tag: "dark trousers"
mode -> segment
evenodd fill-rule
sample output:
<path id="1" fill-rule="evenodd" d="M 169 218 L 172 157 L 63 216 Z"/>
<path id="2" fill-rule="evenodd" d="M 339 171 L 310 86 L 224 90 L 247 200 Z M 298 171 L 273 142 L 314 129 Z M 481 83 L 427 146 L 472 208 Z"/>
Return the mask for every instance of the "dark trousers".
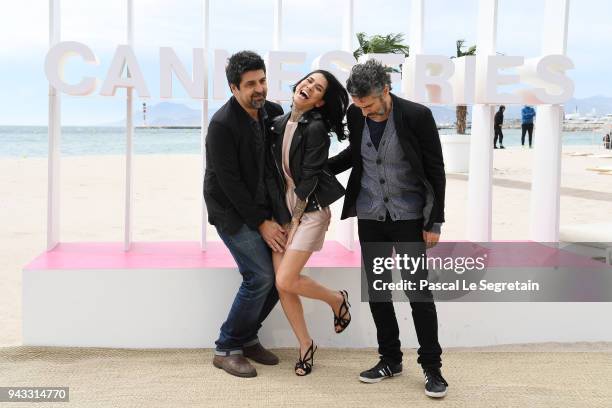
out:
<path id="1" fill-rule="evenodd" d="M 529 145 L 531 148 L 532 144 L 532 138 L 534 126 L 532 122 L 531 124 L 522 124 L 522 131 L 521 142 L 523 146 L 525 143 L 525 137 L 526 133 L 528 133 L 529 141 Z"/>
<path id="2" fill-rule="evenodd" d="M 276 304 L 279 298 L 275 285 L 275 275 L 272 262 L 270 249 L 263 239 L 258 231 L 251 230 L 247 225 L 243 225 L 237 233 L 230 235 L 220 232 L 219 235 L 228 248 L 237 264 L 243 280 L 234 300 L 227 318 L 220 330 L 220 335 L 216 343 L 216 354 L 222 355 L 235 354 L 241 354 L 243 347 L 258 343 L 257 333 L 264 321 Z"/>
<path id="3" fill-rule="evenodd" d="M 422 229 L 423 225 L 423 219 L 402 221 L 392 221 L 388 215 L 385 222 L 358 219 L 358 228 L 366 277 L 370 289 L 374 279 L 383 279 L 391 282 L 391 271 L 387 270 L 381 275 L 372 273 L 373 258 L 380 255 L 381 244 L 390 257 L 393 249 L 398 253 L 405 252 L 402 248 L 402 244 L 411 248 L 411 256 L 421 256 L 414 253 L 415 245 L 410 243 L 423 243 Z M 438 341 L 438 331 L 437 314 L 432 295 L 428 288 L 418 292 L 418 301 L 414 301 L 414 294 L 407 292 L 412 310 L 412 316 L 419 345 L 417 362 L 423 367 L 441 367 L 441 355 L 442 351 Z M 395 312 L 394 305 L 389 296 L 389 301 L 380 301 L 379 297 L 374 302 L 371 296 L 369 304 L 377 332 L 377 337 L 379 346 L 378 350 L 382 359 L 393 364 L 401 363 L 402 359 L 401 345 L 399 337 L 399 329 Z M 413 277 L 425 279 L 428 271 L 424 269 L 417 272 Z M 377 243 L 375 251 L 368 243 Z M 418 246 L 424 254 L 424 246 L 419 244 Z"/>
<path id="4" fill-rule="evenodd" d="M 494 146 L 498 145 L 497 144 L 498 138 L 500 146 L 503 146 L 503 134 L 501 126 L 496 125 L 495 127 L 494 125 Z"/>

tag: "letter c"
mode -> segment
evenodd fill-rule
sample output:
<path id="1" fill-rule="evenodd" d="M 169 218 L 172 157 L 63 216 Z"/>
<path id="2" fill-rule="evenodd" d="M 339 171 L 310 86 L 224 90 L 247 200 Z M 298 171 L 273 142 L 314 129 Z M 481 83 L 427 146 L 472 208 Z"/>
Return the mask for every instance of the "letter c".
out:
<path id="1" fill-rule="evenodd" d="M 84 77 L 78 84 L 69 84 L 64 81 L 64 67 L 68 58 L 74 56 L 80 56 L 87 64 L 94 65 L 98 65 L 99 61 L 91 49 L 81 42 L 70 41 L 61 42 L 51 48 L 47 54 L 45 61 L 45 73 L 50 85 L 59 91 L 71 95 L 84 96 L 92 94 L 95 90 L 97 85 L 96 77 Z"/>

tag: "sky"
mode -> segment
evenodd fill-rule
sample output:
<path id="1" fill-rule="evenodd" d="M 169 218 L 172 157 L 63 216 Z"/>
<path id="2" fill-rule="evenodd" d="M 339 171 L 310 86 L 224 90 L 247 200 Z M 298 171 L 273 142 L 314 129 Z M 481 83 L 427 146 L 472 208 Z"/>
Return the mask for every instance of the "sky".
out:
<path id="1" fill-rule="evenodd" d="M 48 47 L 48 0 L 3 0 L 0 26 L 0 125 L 46 125 L 48 110 L 48 83 L 44 73 L 44 62 Z M 154 98 L 146 102 L 152 105 L 161 101 L 154 96 L 159 94 L 158 52 L 160 46 L 172 46 L 187 67 L 191 66 L 191 48 L 202 47 L 202 0 L 135 0 L 135 51 L 147 83 Z M 574 61 L 575 69 L 567 73 L 575 82 L 575 97 L 582 98 L 599 95 L 612 97 L 612 82 L 609 77 L 612 65 L 612 0 L 573 0 L 571 4 L 567 55 Z M 67 67 L 69 79 L 77 80 L 79 75 L 91 75 L 103 80 L 117 45 L 126 43 L 126 0 L 61 0 L 62 39 L 83 42 L 93 49 L 100 61 L 99 67 L 92 67 L 73 61 Z M 342 14 L 342 0 L 283 0 L 283 32 L 281 50 L 307 52 L 307 63 L 291 68 L 305 73 L 313 58 L 325 52 L 341 48 Z M 243 49 L 251 49 L 263 54 L 272 48 L 273 0 L 210 0 L 210 59 L 214 49 L 227 49 L 230 53 Z M 424 49 L 426 54 L 454 55 L 456 39 L 465 39 L 469 45 L 475 43 L 478 0 L 426 0 Z M 497 51 L 506 55 L 533 57 L 540 54 L 544 0 L 499 0 Z M 404 33 L 406 44 L 410 44 L 409 31 L 411 8 L 409 0 L 355 0 L 354 31 L 370 34 Z M 95 125 L 117 121 L 125 116 L 124 92 L 118 92 L 116 97 L 62 97 L 62 124 L 67 125 Z M 185 94 L 179 90 L 174 101 L 196 107 L 198 103 L 185 98 Z"/>

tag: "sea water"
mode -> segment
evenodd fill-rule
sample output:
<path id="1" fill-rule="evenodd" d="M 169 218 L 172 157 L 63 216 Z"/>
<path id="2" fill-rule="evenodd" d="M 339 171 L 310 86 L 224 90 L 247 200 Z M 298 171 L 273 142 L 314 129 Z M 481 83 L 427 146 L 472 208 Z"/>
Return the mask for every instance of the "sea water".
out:
<path id="1" fill-rule="evenodd" d="M 62 128 L 60 144 L 61 154 L 67 156 L 100 155 L 118 155 L 125 154 L 126 148 L 125 128 L 116 127 L 75 127 L 69 126 Z M 199 129 L 177 129 L 137 128 L 134 133 L 133 144 L 135 154 L 201 154 L 201 133 Z M 48 153 L 48 136 L 47 127 L 25 126 L 0 126 L 0 157 L 46 157 Z M 579 132 L 563 132 L 562 139 L 563 145 L 602 145 L 602 134 L 598 132 L 581 131 Z M 505 147 L 519 146 L 521 142 L 521 129 L 504 129 L 504 142 Z M 346 141 L 340 144 L 334 137 L 332 144 L 332 153 L 341 150 L 347 145 Z M 453 133 L 450 129 L 443 129 L 439 133 Z M 537 128 L 534 133 L 534 138 L 537 138 Z"/>

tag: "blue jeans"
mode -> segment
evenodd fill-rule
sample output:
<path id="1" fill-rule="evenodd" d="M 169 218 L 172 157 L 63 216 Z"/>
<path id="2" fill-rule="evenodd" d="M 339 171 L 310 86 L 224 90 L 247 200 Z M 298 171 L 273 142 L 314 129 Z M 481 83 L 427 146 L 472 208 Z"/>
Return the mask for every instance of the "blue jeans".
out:
<path id="1" fill-rule="evenodd" d="M 242 283 L 231 307 L 228 317 L 221 327 L 215 354 L 220 355 L 241 354 L 243 347 L 253 345 L 258 343 L 257 333 L 262 323 L 274 307 L 279 299 L 275 284 L 275 277 L 270 249 L 263 239 L 258 231 L 251 230 L 247 225 L 243 225 L 238 232 L 230 235 L 219 232 L 219 235 L 231 253 L 243 278 Z"/>

